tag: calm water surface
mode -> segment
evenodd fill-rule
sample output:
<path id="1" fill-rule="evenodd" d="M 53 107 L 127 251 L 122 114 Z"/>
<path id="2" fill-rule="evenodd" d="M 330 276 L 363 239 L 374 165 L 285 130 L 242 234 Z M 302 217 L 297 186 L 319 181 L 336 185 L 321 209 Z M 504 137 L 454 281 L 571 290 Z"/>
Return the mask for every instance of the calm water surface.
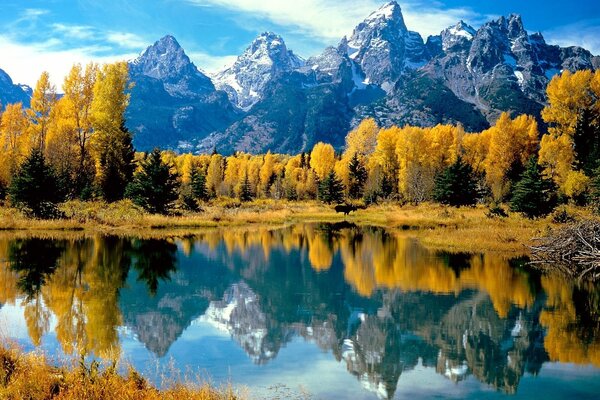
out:
<path id="1" fill-rule="evenodd" d="M 40 348 L 54 358 L 84 353 L 90 357 L 120 356 L 158 384 L 158 377 L 175 369 L 209 377 L 213 382 L 247 386 L 255 396 L 370 399 L 375 398 L 600 398 L 600 289 L 591 285 L 576 285 L 556 276 L 544 276 L 525 268 L 523 261 L 498 254 L 456 254 L 430 250 L 405 234 L 345 224 L 327 225 L 299 225 L 281 229 L 260 228 L 216 230 L 184 238 L 146 240 L 103 236 L 65 239 L 28 239 L 0 236 L 0 333 L 19 342 L 26 349 Z"/>

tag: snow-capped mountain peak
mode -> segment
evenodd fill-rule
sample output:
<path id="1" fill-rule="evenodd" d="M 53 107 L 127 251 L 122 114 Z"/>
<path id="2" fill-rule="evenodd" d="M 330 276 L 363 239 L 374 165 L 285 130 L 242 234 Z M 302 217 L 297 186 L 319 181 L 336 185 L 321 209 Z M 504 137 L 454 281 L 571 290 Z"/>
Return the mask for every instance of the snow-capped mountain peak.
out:
<path id="1" fill-rule="evenodd" d="M 375 21 L 401 19 L 403 23 L 403 17 L 401 12 L 401 8 L 396 1 L 390 1 L 381 7 L 370 14 L 365 20 L 365 22 L 373 22 Z"/>
<path id="2" fill-rule="evenodd" d="M 249 109 L 260 100 L 266 86 L 278 73 L 291 71 L 304 65 L 304 60 L 289 50 L 281 36 L 271 32 L 266 32 L 259 35 L 237 59 L 232 66 L 214 75 L 214 82 L 216 87 L 227 92 L 232 102 L 242 109 Z"/>
<path id="3" fill-rule="evenodd" d="M 446 51 L 457 45 L 464 45 L 468 42 L 472 41 L 476 34 L 476 30 L 461 20 L 457 24 L 446 29 L 441 33 L 442 47 L 443 50 Z"/>
<path id="4" fill-rule="evenodd" d="M 384 90 L 389 91 L 399 76 L 407 69 L 413 69 L 421 66 L 429 59 L 421 36 L 415 32 L 408 31 L 404 21 L 400 7 L 397 2 L 393 1 L 386 4 L 371 14 L 355 28 L 352 35 L 347 41 L 346 45 L 349 57 L 360 66 L 369 82 L 381 85 Z"/>
<path id="5" fill-rule="evenodd" d="M 133 76 L 140 75 L 159 80 L 165 84 L 165 88 L 171 95 L 178 96 L 191 96 L 202 95 L 214 91 L 214 86 L 208 77 L 199 71 L 173 36 L 167 35 L 162 38 L 149 47 L 136 59 L 130 65 L 130 71 Z"/>

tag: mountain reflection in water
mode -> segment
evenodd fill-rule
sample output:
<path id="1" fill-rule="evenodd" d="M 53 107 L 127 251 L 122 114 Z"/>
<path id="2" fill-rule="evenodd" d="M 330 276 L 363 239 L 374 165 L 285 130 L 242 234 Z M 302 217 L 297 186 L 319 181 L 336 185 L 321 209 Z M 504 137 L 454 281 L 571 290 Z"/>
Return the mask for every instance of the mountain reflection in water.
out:
<path id="1" fill-rule="evenodd" d="M 347 371 L 358 378 L 364 387 L 385 398 L 394 396 L 402 374 L 419 366 L 434 368 L 437 373 L 456 383 L 472 377 L 504 393 L 514 394 L 524 373 L 537 375 L 545 362 L 588 364 L 600 369 L 600 289 L 589 284 L 575 284 L 557 276 L 543 276 L 522 267 L 523 260 L 510 259 L 500 254 L 461 254 L 430 250 L 403 233 L 342 223 L 298 225 L 280 229 L 262 228 L 213 230 L 188 237 L 165 239 L 143 239 L 102 236 L 62 239 L 0 238 L 0 305 L 16 305 L 21 308 L 31 343 L 39 347 L 48 331 L 54 332 L 62 353 L 95 355 L 101 357 L 118 355 L 122 351 L 120 331 L 127 330 L 157 357 L 164 357 L 188 327 L 206 323 L 228 333 L 257 366 L 274 361 L 284 346 L 295 338 L 304 338 L 346 365 Z"/>

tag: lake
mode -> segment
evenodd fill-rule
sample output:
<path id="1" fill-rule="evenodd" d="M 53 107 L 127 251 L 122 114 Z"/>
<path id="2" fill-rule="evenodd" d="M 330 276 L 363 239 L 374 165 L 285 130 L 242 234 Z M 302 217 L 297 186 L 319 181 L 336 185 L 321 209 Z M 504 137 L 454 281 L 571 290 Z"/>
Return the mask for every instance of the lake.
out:
<path id="1" fill-rule="evenodd" d="M 527 267 L 525 259 L 497 253 L 481 254 L 455 253 L 428 248 L 405 232 L 340 223 L 336 224 L 303 224 L 280 228 L 259 227 L 216 229 L 176 238 L 135 238 L 72 233 L 50 238 L 21 237 L 5 233 L 0 236 L 0 334 L 19 343 L 26 350 L 38 348 L 57 361 L 72 357 L 122 358 L 158 385 L 178 375 L 200 376 L 214 383 L 246 387 L 251 395 L 282 398 L 517 398 L 598 398 L 600 391 L 600 287 L 589 284 L 576 284 L 557 276 L 543 275 Z"/>

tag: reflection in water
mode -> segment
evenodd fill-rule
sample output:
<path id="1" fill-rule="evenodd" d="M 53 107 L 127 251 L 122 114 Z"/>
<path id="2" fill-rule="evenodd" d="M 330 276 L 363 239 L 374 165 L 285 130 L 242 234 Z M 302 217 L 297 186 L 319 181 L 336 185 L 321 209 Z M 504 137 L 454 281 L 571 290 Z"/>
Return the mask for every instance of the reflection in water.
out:
<path id="1" fill-rule="evenodd" d="M 329 225 L 297 225 L 282 229 L 268 229 L 209 231 L 190 237 L 175 239 L 131 239 L 101 236 L 71 240 L 28 239 L 0 240 L 0 303 L 16 304 L 20 300 L 31 341 L 38 346 L 54 318 L 56 336 L 63 352 L 114 356 L 120 352 L 119 331 L 124 327 L 157 356 L 164 357 L 188 326 L 208 323 L 228 333 L 257 365 L 270 362 L 293 337 L 302 337 L 329 352 L 362 382 L 363 386 L 385 398 L 393 396 L 402 373 L 419 365 L 431 368 L 456 383 L 471 376 L 505 393 L 515 393 L 524 373 L 538 374 L 544 361 L 555 361 L 600 366 L 600 289 L 591 285 L 577 285 L 555 276 L 541 276 L 518 267 L 518 262 L 497 254 L 455 254 L 429 250 L 414 239 L 378 228 L 365 228 L 344 223 Z"/>

